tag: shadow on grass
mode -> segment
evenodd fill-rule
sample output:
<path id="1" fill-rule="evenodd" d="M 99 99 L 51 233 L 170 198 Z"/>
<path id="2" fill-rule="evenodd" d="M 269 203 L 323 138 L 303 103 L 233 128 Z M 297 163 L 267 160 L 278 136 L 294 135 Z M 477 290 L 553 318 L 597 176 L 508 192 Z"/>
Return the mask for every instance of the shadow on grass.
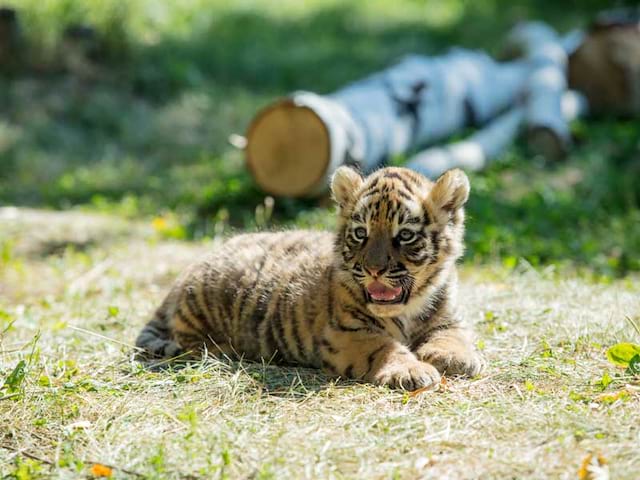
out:
<path id="1" fill-rule="evenodd" d="M 468 227 L 467 232 L 468 258 L 483 260 L 493 258 L 512 266 L 522 257 L 535 266 L 551 264 L 590 268 L 607 277 L 618 277 L 640 269 L 640 259 L 635 252 L 640 251 L 640 187 L 636 180 L 640 174 L 640 145 L 637 140 L 640 130 L 634 122 L 599 121 L 591 124 L 586 130 L 579 126 L 575 132 L 580 143 L 565 162 L 554 165 L 543 164 L 541 160 L 516 153 L 513 157 L 483 173 L 472 176 L 472 194 L 468 206 Z"/>
<path id="2" fill-rule="evenodd" d="M 138 359 L 144 370 L 176 375 L 178 381 L 187 381 L 187 376 L 191 373 L 212 370 L 218 371 L 240 383 L 245 390 L 258 390 L 269 395 L 290 398 L 304 398 L 308 393 L 321 391 L 331 386 L 335 386 L 337 382 L 345 386 L 357 383 L 351 380 L 328 376 L 318 369 L 287 365 L 278 365 L 267 362 L 258 362 L 246 360 L 237 360 L 224 357 L 209 357 L 202 360 L 180 360 L 155 362 Z"/>
<path id="3" fill-rule="evenodd" d="M 354 2 L 331 4 L 303 17 L 276 17 L 262 12 L 233 9 L 218 15 L 209 11 L 201 12 L 208 21 L 186 38 L 164 38 L 154 46 L 141 51 L 137 60 L 141 65 L 133 75 L 139 91 L 144 94 L 151 92 L 160 94 L 159 98 L 205 79 L 212 79 L 219 85 L 275 94 L 303 89 L 326 93 L 389 65 L 407 53 L 438 54 L 454 45 L 484 49 L 498 53 L 508 30 L 518 21 L 529 19 L 547 20 L 562 31 L 586 24 L 597 9 L 610 6 L 608 1 L 575 1 L 560 5 L 556 2 L 526 2 L 520 5 L 508 5 L 496 0 L 480 2 L 467 2 L 462 9 L 457 1 L 441 2 L 454 11 L 446 21 L 426 23 L 429 19 L 429 7 L 425 5 L 420 18 L 385 21 L 384 12 L 375 20 Z"/>

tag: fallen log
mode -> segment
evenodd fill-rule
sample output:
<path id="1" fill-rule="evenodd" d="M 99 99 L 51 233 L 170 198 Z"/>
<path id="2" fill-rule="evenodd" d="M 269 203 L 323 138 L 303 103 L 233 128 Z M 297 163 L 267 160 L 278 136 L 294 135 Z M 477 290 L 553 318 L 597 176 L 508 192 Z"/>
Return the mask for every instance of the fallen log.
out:
<path id="1" fill-rule="evenodd" d="M 496 157 L 523 131 L 532 150 L 548 158 L 559 159 L 573 146 L 568 122 L 588 112 L 640 115 L 640 24 L 636 15 L 632 20 L 599 21 L 586 37 L 579 31 L 562 37 L 543 22 L 530 22 L 517 26 L 510 34 L 506 43 L 521 56 L 517 59 L 499 63 L 482 52 L 455 49 L 440 57 L 410 56 L 391 67 L 328 95 L 320 95 L 310 92 L 296 92 L 264 109 L 251 121 L 246 138 L 247 164 L 257 183 L 264 191 L 281 196 L 316 196 L 325 190 L 330 176 L 341 164 L 353 164 L 365 172 L 376 169 L 395 155 L 410 153 L 443 140 L 466 127 L 481 127 L 476 133 L 461 142 L 427 149 L 411 156 L 406 165 L 434 177 L 455 166 L 477 171 Z"/>

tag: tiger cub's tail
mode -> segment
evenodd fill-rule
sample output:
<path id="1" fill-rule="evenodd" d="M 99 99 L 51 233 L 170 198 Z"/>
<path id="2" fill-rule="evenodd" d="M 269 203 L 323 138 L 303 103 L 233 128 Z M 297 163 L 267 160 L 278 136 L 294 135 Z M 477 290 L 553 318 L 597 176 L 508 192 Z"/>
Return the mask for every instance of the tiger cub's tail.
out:
<path id="1" fill-rule="evenodd" d="M 136 346 L 140 349 L 138 356 L 142 358 L 172 358 L 180 355 L 183 351 L 172 337 L 167 315 L 161 306 L 153 317 L 144 327 L 136 339 Z"/>

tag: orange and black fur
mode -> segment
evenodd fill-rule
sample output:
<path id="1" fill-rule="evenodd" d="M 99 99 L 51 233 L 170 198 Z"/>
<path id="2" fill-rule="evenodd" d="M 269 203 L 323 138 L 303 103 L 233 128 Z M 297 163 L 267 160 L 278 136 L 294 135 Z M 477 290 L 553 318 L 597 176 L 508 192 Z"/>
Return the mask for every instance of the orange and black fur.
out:
<path id="1" fill-rule="evenodd" d="M 401 168 L 384 168 L 364 178 L 348 167 L 339 167 L 332 180 L 332 193 L 339 206 L 337 232 L 292 231 L 238 235 L 230 239 L 203 260 L 191 266 L 182 274 L 156 313 L 137 338 L 137 346 L 157 357 L 173 357 L 187 350 L 323 368 L 327 373 L 413 390 L 439 381 L 440 373 L 474 375 L 481 372 L 484 363 L 474 348 L 472 331 L 463 323 L 455 308 L 457 282 L 456 263 L 463 250 L 464 215 L 463 206 L 469 195 L 469 180 L 461 170 L 448 171 L 434 183 L 412 171 Z"/>

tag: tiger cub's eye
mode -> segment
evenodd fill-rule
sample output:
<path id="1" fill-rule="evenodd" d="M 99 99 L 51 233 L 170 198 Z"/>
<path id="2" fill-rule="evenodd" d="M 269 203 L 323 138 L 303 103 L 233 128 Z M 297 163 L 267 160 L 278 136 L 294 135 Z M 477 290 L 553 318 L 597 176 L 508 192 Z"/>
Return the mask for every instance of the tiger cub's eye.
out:
<path id="1" fill-rule="evenodd" d="M 400 241 L 404 242 L 408 242 L 414 239 L 416 235 L 417 234 L 413 231 L 408 229 L 403 229 L 398 233 L 397 237 Z"/>
<path id="2" fill-rule="evenodd" d="M 357 227 L 354 231 L 354 236 L 357 240 L 361 240 L 365 239 L 367 235 L 367 231 L 366 230 L 364 227 Z"/>

